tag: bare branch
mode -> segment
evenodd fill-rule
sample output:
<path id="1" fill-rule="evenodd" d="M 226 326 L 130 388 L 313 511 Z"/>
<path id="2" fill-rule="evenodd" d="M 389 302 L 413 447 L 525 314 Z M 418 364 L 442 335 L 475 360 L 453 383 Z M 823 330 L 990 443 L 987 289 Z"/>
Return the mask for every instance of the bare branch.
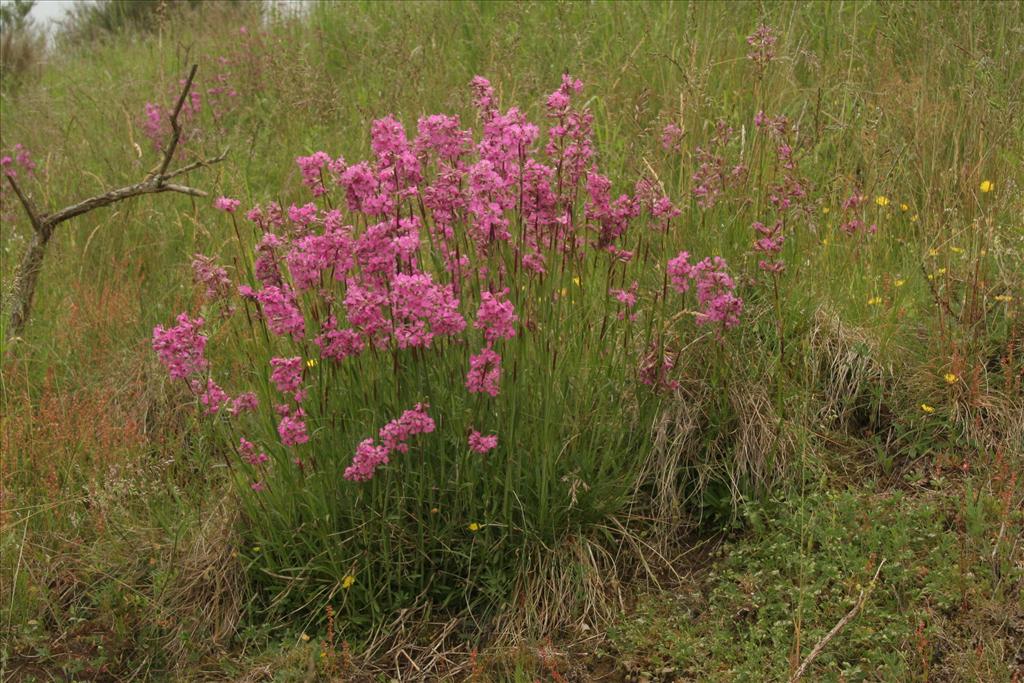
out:
<path id="1" fill-rule="evenodd" d="M 187 77 L 183 88 L 170 119 L 172 130 L 172 136 L 164 152 L 164 156 L 161 165 L 157 174 L 158 179 L 162 180 L 170 164 L 180 137 L 181 128 L 178 122 L 178 117 L 190 89 L 198 67 L 198 65 L 194 63 Z"/>
<path id="2" fill-rule="evenodd" d="M 167 183 L 158 183 L 154 179 L 112 190 L 104 194 L 92 197 L 58 211 L 48 217 L 46 221 L 54 225 L 101 207 L 139 195 L 172 191 L 199 197 L 208 196 L 204 191 L 180 185 Z"/>
<path id="3" fill-rule="evenodd" d="M 43 233 L 46 227 L 44 222 L 36 210 L 30 198 L 24 194 L 12 175 L 7 175 L 7 179 L 27 214 L 34 229 L 38 233 Z"/>
<path id="4" fill-rule="evenodd" d="M 198 65 L 193 65 L 187 77 L 170 119 L 172 135 L 164 152 L 161 164 L 138 183 L 110 190 L 105 193 L 88 198 L 50 214 L 40 214 L 28 196 L 24 194 L 12 176 L 7 177 L 31 222 L 35 233 L 23 257 L 15 277 L 10 298 L 10 323 L 6 331 L 8 339 L 19 337 L 30 314 L 37 279 L 41 268 L 46 246 L 55 228 L 58 224 L 98 208 L 140 195 L 173 192 L 199 197 L 207 196 L 206 192 L 192 187 L 166 182 L 176 176 L 223 161 L 227 156 L 227 149 L 219 156 L 190 163 L 170 173 L 166 172 L 180 139 L 181 129 L 178 118 L 186 98 L 192 86 Z"/>
<path id="5" fill-rule="evenodd" d="M 225 160 L 229 151 L 228 147 L 221 154 L 216 157 L 196 161 L 168 173 L 163 176 L 165 180 L 168 180 L 193 170 L 215 164 Z"/>

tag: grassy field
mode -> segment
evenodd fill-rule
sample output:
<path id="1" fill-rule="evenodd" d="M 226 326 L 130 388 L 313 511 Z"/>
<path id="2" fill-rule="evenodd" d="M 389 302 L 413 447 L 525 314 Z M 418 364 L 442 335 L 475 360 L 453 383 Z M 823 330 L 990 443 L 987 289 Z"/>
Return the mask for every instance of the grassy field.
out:
<path id="1" fill-rule="evenodd" d="M 165 8 L 139 26 L 62 44 L 20 79 L 4 73 L 0 151 L 38 206 L 50 211 L 140 178 L 161 159 L 146 104 L 169 108 L 193 62 L 203 105 L 185 119 L 182 163 L 228 151 L 227 160 L 182 178 L 211 196 L 148 195 L 61 223 L 49 246 L 31 320 L 19 339 L 3 341 L 0 484 L 0 680 L 488 680 L 787 681 L 820 644 L 802 678 L 817 681 L 1024 681 L 1024 439 L 1024 3 L 379 3 L 313 4 L 303 17 L 278 16 L 246 3 Z M 663 233 L 645 212 L 628 228 L 636 259 L 606 267 L 597 257 L 536 280 L 509 279 L 520 324 L 516 338 L 498 341 L 507 367 L 500 400 L 465 399 L 464 363 L 483 341 L 442 345 L 433 356 L 386 354 L 328 375 L 323 357 L 305 371 L 316 387 L 341 386 L 309 418 L 318 431 L 300 455 L 336 465 L 333 477 L 260 479 L 234 462 L 238 433 L 201 413 L 185 382 L 171 381 L 152 348 L 153 330 L 184 311 L 210 319 L 207 355 L 226 389 L 274 393 L 262 369 L 273 355 L 318 359 L 316 346 L 264 342 L 240 313 L 223 322 L 193 281 L 193 254 L 214 256 L 243 285 L 255 242 L 243 214 L 256 204 L 302 205 L 312 200 L 294 159 L 322 150 L 352 162 L 373 158 L 371 124 L 392 113 L 413 138 L 419 117 L 444 112 L 482 136 L 471 79 L 489 78 L 501 111 L 514 106 L 545 130 L 553 118 L 545 104 L 566 73 L 583 81 L 572 105 L 593 114 L 593 157 L 618 197 L 646 178 L 681 212 Z M 440 427 L 412 449 L 437 454 L 435 469 L 404 455 L 359 496 L 341 474 L 359 440 L 425 397 Z M 680 252 L 725 258 L 744 307 L 739 325 L 712 333 L 669 293 L 669 261 Z M 2 278 L 6 295 L 32 229 L 7 183 L 0 195 Z M 752 223 L 778 219 L 785 236 L 780 274 L 759 268 Z M 454 448 L 474 425 L 500 436 L 490 470 Z M 636 332 L 605 303 L 619 271 L 623 291 L 635 276 L 640 292 Z M 633 379 L 642 354 L 655 347 L 667 377 L 646 388 Z M 291 462 L 266 412 L 259 434 L 277 464 Z M 241 200 L 237 215 L 213 208 L 219 195 Z M 750 44 L 759 26 L 770 27 L 774 44 Z M 466 294 L 463 313 L 472 319 L 478 300 Z M 493 272 L 512 262 L 487 254 Z"/>

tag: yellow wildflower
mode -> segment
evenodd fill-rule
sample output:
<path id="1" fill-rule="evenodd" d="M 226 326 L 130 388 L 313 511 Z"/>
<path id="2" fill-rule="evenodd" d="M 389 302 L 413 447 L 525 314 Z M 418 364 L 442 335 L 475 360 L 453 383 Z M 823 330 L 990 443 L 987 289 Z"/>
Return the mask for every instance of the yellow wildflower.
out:
<path id="1" fill-rule="evenodd" d="M 923 403 L 920 406 L 922 411 L 927 414 L 935 413 L 935 408 L 927 404 Z"/>
<path id="2" fill-rule="evenodd" d="M 911 222 L 916 222 L 920 219 L 919 218 L 918 214 L 914 214 L 911 218 Z"/>
<path id="3" fill-rule="evenodd" d="M 433 507 L 430 511 L 431 514 L 437 514 L 439 513 L 439 509 L 437 507 Z"/>
<path id="4" fill-rule="evenodd" d="M 1004 302 L 1009 302 L 1013 300 L 1013 297 L 1009 295 L 997 295 L 993 298 L 997 301 Z"/>
<path id="5" fill-rule="evenodd" d="M 929 249 L 928 254 L 930 257 L 937 257 L 939 254 L 939 250 L 934 248 L 930 248 L 932 249 Z"/>
<path id="6" fill-rule="evenodd" d="M 905 203 L 901 203 L 900 206 L 901 211 L 905 212 L 909 210 L 909 206 Z"/>
<path id="7" fill-rule="evenodd" d="M 868 305 L 877 305 L 882 303 L 882 299 L 880 296 L 876 296 L 871 298 L 867 301 Z"/>
<path id="8" fill-rule="evenodd" d="M 906 281 L 903 279 L 896 279 L 894 282 L 894 286 L 898 288 L 904 286 Z"/>
<path id="9" fill-rule="evenodd" d="M 822 213 L 826 215 L 830 212 L 830 208 L 826 206 L 822 208 Z"/>
<path id="10" fill-rule="evenodd" d="M 964 249 L 959 247 L 953 246 L 954 247 L 950 247 L 950 251 L 957 254 L 961 254 L 964 253 Z"/>
<path id="11" fill-rule="evenodd" d="M 576 286 L 580 286 L 581 282 L 580 278 L 577 276 L 575 277 L 573 277 L 573 282 Z"/>
<path id="12" fill-rule="evenodd" d="M 342 588 L 347 590 L 354 584 L 356 579 L 353 575 L 349 574 L 344 577 L 342 581 Z"/>
<path id="13" fill-rule="evenodd" d="M 944 267 L 937 269 L 937 273 L 941 275 L 941 274 L 945 274 L 947 271 L 948 270 Z"/>
<path id="14" fill-rule="evenodd" d="M 889 199 L 882 195 L 877 196 L 875 201 L 878 206 L 884 207 L 889 204 Z"/>
<path id="15" fill-rule="evenodd" d="M 930 281 L 934 280 L 934 274 L 928 274 L 926 278 Z"/>
<path id="16" fill-rule="evenodd" d="M 947 373 L 943 376 L 947 384 L 953 384 L 957 382 L 958 378 L 957 374 L 951 373 Z"/>
<path id="17" fill-rule="evenodd" d="M 568 296 L 568 290 L 565 288 L 560 289 L 560 293 L 563 298 Z"/>
<path id="18" fill-rule="evenodd" d="M 480 530 L 481 526 L 477 523 L 473 522 L 468 525 L 468 530 L 474 533 Z"/>
<path id="19" fill-rule="evenodd" d="M 824 238 L 821 242 L 822 245 L 824 246 L 828 246 L 829 242 L 829 240 L 828 238 Z"/>
<path id="20" fill-rule="evenodd" d="M 994 188 L 994 183 L 989 180 L 983 180 L 980 185 L 980 189 L 982 193 L 986 193 L 991 192 Z"/>
<path id="21" fill-rule="evenodd" d="M 302 633 L 301 633 L 299 637 L 303 642 L 307 642 L 310 640 L 310 636 L 304 632 Z"/>
<path id="22" fill-rule="evenodd" d="M 317 363 L 318 365 L 318 360 L 313 358 L 309 358 L 306 362 L 307 367 L 312 368 L 316 367 Z"/>

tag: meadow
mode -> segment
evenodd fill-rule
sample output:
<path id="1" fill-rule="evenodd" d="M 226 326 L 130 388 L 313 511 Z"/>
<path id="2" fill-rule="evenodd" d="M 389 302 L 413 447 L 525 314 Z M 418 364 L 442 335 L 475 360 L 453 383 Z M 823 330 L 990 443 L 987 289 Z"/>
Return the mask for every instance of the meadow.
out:
<path id="1" fill-rule="evenodd" d="M 24 63 L 5 56 L 0 106 L 3 317 L 0 489 L 0 680 L 1020 681 L 1024 675 L 1024 186 L 1024 3 L 313 3 L 298 15 L 254 3 L 110 3 L 79 13 L 44 55 Z M 176 181 L 205 194 L 149 193 L 85 213 L 54 227 L 27 325 L 14 329 L 11 292 L 33 230 L 14 187 L 46 213 L 147 177 L 174 138 Z M 179 140 L 169 120 L 182 93 Z"/>

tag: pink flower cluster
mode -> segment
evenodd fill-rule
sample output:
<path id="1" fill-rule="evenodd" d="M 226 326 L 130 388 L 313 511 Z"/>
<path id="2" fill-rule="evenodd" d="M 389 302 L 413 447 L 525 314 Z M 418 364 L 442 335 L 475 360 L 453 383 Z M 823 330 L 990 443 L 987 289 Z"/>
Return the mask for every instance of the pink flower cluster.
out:
<path id="1" fill-rule="evenodd" d="M 36 168 L 36 164 L 32 159 L 29 150 L 20 143 L 14 144 L 14 156 L 6 155 L 0 156 L 0 171 L 5 175 L 13 177 L 17 177 L 17 171 L 15 167 L 16 162 L 29 177 L 34 177 Z"/>
<path id="2" fill-rule="evenodd" d="M 485 393 L 493 397 L 497 397 L 500 391 L 501 365 L 502 357 L 488 344 L 477 354 L 470 356 L 470 367 L 466 380 L 466 387 L 470 393 Z"/>
<path id="3" fill-rule="evenodd" d="M 487 291 L 481 292 L 481 301 L 474 326 L 477 330 L 483 330 L 485 339 L 489 344 L 500 339 L 512 339 L 515 335 L 515 324 L 518 320 L 512 302 L 505 300 L 510 290 L 506 288 L 496 294 Z"/>
<path id="4" fill-rule="evenodd" d="M 395 452 L 407 453 L 409 449 L 408 441 L 414 436 L 435 431 L 437 425 L 427 412 L 428 406 L 424 404 L 416 404 L 412 410 L 407 410 L 398 418 L 388 423 L 379 431 L 380 445 L 375 445 L 373 439 L 365 439 L 357 447 L 351 465 L 344 470 L 344 477 L 351 481 L 367 481 L 373 477 L 377 468 L 388 463 L 390 455 Z"/>
<path id="5" fill-rule="evenodd" d="M 232 284 L 227 272 L 223 267 L 216 265 L 213 259 L 201 254 L 194 254 L 192 262 L 193 276 L 195 283 L 205 286 L 205 301 L 212 303 L 229 297 L 232 292 Z"/>
<path id="6" fill-rule="evenodd" d="M 760 222 L 754 222 L 752 226 L 758 236 L 754 245 L 754 251 L 759 252 L 769 258 L 775 258 L 781 251 L 784 240 L 782 219 L 778 219 L 770 227 Z M 771 261 L 762 258 L 759 262 L 759 268 L 766 272 L 779 273 L 785 269 L 785 263 L 778 259 Z"/>
<path id="7" fill-rule="evenodd" d="M 226 197 L 227 196 L 221 196 L 214 200 L 214 207 L 219 210 L 229 213 L 234 213 L 240 205 L 240 200 Z"/>
<path id="8" fill-rule="evenodd" d="M 777 41 L 777 37 L 774 31 L 771 27 L 761 24 L 751 35 L 747 37 L 747 43 L 751 46 L 752 50 L 748 53 L 747 57 L 753 62 L 760 73 L 772 62 L 775 56 L 774 46 Z"/>
<path id="9" fill-rule="evenodd" d="M 154 328 L 152 345 L 159 358 L 168 370 L 172 379 L 185 379 L 191 375 L 204 373 L 209 367 L 209 363 L 204 356 L 207 338 L 199 332 L 205 321 L 200 317 L 192 319 L 185 313 L 178 315 L 176 326 L 168 328 L 158 325 Z"/>
<path id="10" fill-rule="evenodd" d="M 473 451 L 480 454 L 485 454 L 496 448 L 498 444 L 498 437 L 496 434 L 484 435 L 474 429 L 470 433 L 468 439 L 469 448 Z"/>
<path id="11" fill-rule="evenodd" d="M 695 322 L 699 324 L 719 323 L 723 329 L 734 327 L 739 324 L 739 317 L 743 308 L 743 301 L 735 295 L 736 284 L 727 272 L 727 263 L 720 257 L 707 258 L 695 264 L 689 263 L 689 254 L 684 251 L 668 263 L 668 273 L 673 289 L 682 294 L 689 290 L 692 281 L 695 286 L 699 308 Z"/>

